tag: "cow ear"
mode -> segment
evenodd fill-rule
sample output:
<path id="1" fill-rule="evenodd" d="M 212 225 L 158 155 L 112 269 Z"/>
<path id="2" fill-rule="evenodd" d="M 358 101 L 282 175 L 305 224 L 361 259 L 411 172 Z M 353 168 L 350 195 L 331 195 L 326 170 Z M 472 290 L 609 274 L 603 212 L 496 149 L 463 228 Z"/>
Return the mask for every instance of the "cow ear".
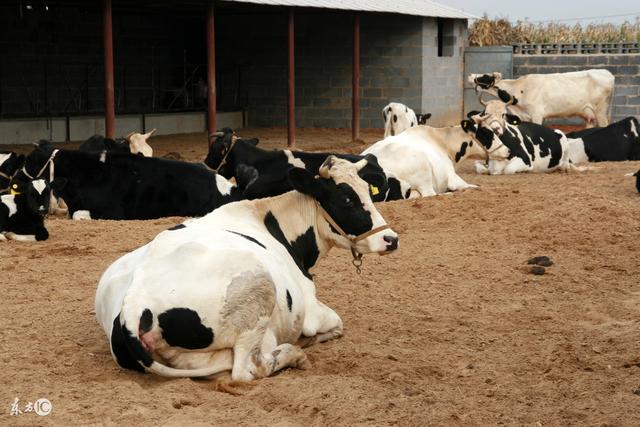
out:
<path id="1" fill-rule="evenodd" d="M 53 180 L 50 184 L 51 189 L 55 191 L 61 191 L 66 185 L 68 181 L 67 179 L 62 177 L 58 177 Z"/>
<path id="2" fill-rule="evenodd" d="M 508 123 L 512 125 L 516 125 L 516 126 L 521 124 L 521 120 L 517 115 L 507 114 L 506 115 L 506 119 Z"/>
<path id="3" fill-rule="evenodd" d="M 478 115 L 482 112 L 475 110 L 471 111 L 467 113 L 467 118 L 469 118 L 469 119 L 473 116 Z"/>
<path id="4" fill-rule="evenodd" d="M 259 144 L 259 139 L 257 138 L 253 138 L 249 139 L 243 139 L 241 140 L 251 145 L 256 146 Z"/>
<path id="5" fill-rule="evenodd" d="M 315 199 L 319 199 L 322 195 L 323 189 L 321 180 L 315 178 L 310 172 L 303 168 L 292 167 L 288 172 L 288 178 L 294 189 Z"/>
<path id="6" fill-rule="evenodd" d="M 471 121 L 473 120 L 466 119 L 468 120 L 462 120 L 460 124 L 462 128 L 466 133 L 475 132 L 475 122 Z"/>

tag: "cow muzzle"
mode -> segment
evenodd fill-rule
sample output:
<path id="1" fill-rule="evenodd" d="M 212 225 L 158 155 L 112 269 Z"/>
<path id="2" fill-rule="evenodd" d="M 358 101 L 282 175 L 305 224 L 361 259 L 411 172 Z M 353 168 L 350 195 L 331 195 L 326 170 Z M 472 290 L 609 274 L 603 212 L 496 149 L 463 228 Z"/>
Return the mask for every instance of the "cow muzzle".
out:
<path id="1" fill-rule="evenodd" d="M 503 132 L 504 133 L 503 127 L 498 121 L 494 121 L 490 123 L 489 127 L 492 132 L 498 136 L 502 136 Z"/>

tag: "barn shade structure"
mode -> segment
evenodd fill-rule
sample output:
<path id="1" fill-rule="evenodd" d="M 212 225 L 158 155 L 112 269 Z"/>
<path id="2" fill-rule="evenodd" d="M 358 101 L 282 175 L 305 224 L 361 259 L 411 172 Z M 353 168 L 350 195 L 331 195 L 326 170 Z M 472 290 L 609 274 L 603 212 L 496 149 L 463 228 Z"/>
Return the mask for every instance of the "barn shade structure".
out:
<path id="1" fill-rule="evenodd" d="M 353 140 L 358 139 L 362 121 L 365 127 L 378 127 L 381 106 L 392 100 L 403 101 L 419 111 L 423 108 L 430 77 L 422 56 L 430 53 L 438 57 L 459 58 L 466 36 L 466 13 L 432 2 L 421 0 L 242 0 L 224 1 L 202 0 L 21 0 L 0 5 L 0 24 L 8 34 L 0 52 L 10 60 L 0 66 L 0 125 L 3 119 L 45 117 L 53 130 L 55 117 L 65 117 L 66 139 L 70 139 L 73 118 L 103 114 L 105 135 L 114 138 L 118 131 L 117 120 L 140 114 L 142 131 L 154 114 L 206 111 L 206 128 L 211 135 L 220 124 L 217 110 L 242 110 L 242 124 L 273 127 L 287 123 L 289 145 L 295 145 L 295 125 L 319 127 L 351 127 Z M 434 88 L 448 85 L 447 67 L 434 73 Z M 95 91 L 102 74 L 103 97 Z"/>

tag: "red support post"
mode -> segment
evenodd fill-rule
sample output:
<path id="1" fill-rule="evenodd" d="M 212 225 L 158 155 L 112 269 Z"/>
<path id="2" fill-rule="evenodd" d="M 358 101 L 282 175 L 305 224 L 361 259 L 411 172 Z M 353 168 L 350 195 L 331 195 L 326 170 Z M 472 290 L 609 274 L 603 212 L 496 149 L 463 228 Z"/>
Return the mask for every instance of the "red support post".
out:
<path id="1" fill-rule="evenodd" d="M 290 8 L 288 16 L 288 112 L 288 144 L 287 142 L 288 147 L 295 147 L 295 69 L 294 46 L 295 48 L 294 38 L 295 34 L 294 29 L 294 13 L 293 8 Z"/>
<path id="2" fill-rule="evenodd" d="M 215 75 L 216 71 L 215 64 L 215 38 L 214 15 L 214 5 L 213 0 L 211 0 L 207 10 L 206 27 L 207 64 L 207 90 L 208 110 L 207 121 L 208 125 L 209 145 L 214 141 L 209 136 L 216 132 L 217 119 L 216 102 L 216 80 Z"/>
<path id="3" fill-rule="evenodd" d="M 114 75 L 113 49 L 112 16 L 112 0 L 104 0 L 103 22 L 104 44 L 104 63 L 105 85 L 105 137 L 115 139 L 115 116 Z"/>
<path id="4" fill-rule="evenodd" d="M 360 16 L 357 12 L 354 14 L 353 35 L 352 81 L 352 140 L 355 141 L 360 138 Z"/>

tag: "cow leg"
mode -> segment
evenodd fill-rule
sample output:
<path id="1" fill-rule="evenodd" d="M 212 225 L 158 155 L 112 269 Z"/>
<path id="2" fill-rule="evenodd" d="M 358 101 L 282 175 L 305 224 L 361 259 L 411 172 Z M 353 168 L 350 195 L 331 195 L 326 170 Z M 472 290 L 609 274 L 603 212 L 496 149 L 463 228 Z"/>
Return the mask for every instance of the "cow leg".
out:
<path id="1" fill-rule="evenodd" d="M 449 178 L 447 187 L 449 191 L 457 191 L 465 189 L 474 188 L 478 188 L 478 186 L 476 185 L 466 183 L 462 178 L 457 175 L 458 174 L 453 173 Z"/>
<path id="2" fill-rule="evenodd" d="M 255 328 L 240 334 L 233 348 L 234 358 L 231 376 L 232 380 L 248 381 L 265 377 L 287 367 L 308 368 L 310 365 L 305 354 L 300 347 L 287 343 L 275 346 L 276 340 L 274 334 L 267 328 L 269 317 L 262 317 Z"/>
<path id="3" fill-rule="evenodd" d="M 91 216 L 90 211 L 86 210 L 78 210 L 73 213 L 72 218 L 74 220 L 88 220 L 92 219 Z"/>
<path id="4" fill-rule="evenodd" d="M 489 171 L 488 164 L 484 162 L 480 161 L 476 161 L 474 166 L 476 174 L 489 174 Z"/>
<path id="5" fill-rule="evenodd" d="M 530 170 L 530 167 L 525 164 L 520 158 L 515 158 L 508 162 L 508 163 L 505 167 L 502 172 L 504 174 L 513 174 L 521 172 L 525 172 Z"/>
<path id="6" fill-rule="evenodd" d="M 596 125 L 600 127 L 605 127 L 609 125 L 608 115 L 607 113 L 607 109 L 605 108 L 599 107 L 596 112 L 595 110 L 595 115 Z"/>
<path id="7" fill-rule="evenodd" d="M 6 238 L 12 240 L 26 242 L 31 242 L 36 241 L 36 239 L 35 235 L 22 235 L 11 232 L 6 232 L 8 233 L 5 233 Z"/>
<path id="8" fill-rule="evenodd" d="M 0 233 L 0 241 L 6 241 L 7 239 L 7 237 L 3 234 L 5 233 Z"/>
<path id="9" fill-rule="evenodd" d="M 311 311 L 308 307 L 302 332 L 303 336 L 298 340 L 298 344 L 303 347 L 307 347 L 316 343 L 322 343 L 342 336 L 343 332 L 343 323 L 340 317 L 330 308 L 321 302 L 316 300 Z"/>

